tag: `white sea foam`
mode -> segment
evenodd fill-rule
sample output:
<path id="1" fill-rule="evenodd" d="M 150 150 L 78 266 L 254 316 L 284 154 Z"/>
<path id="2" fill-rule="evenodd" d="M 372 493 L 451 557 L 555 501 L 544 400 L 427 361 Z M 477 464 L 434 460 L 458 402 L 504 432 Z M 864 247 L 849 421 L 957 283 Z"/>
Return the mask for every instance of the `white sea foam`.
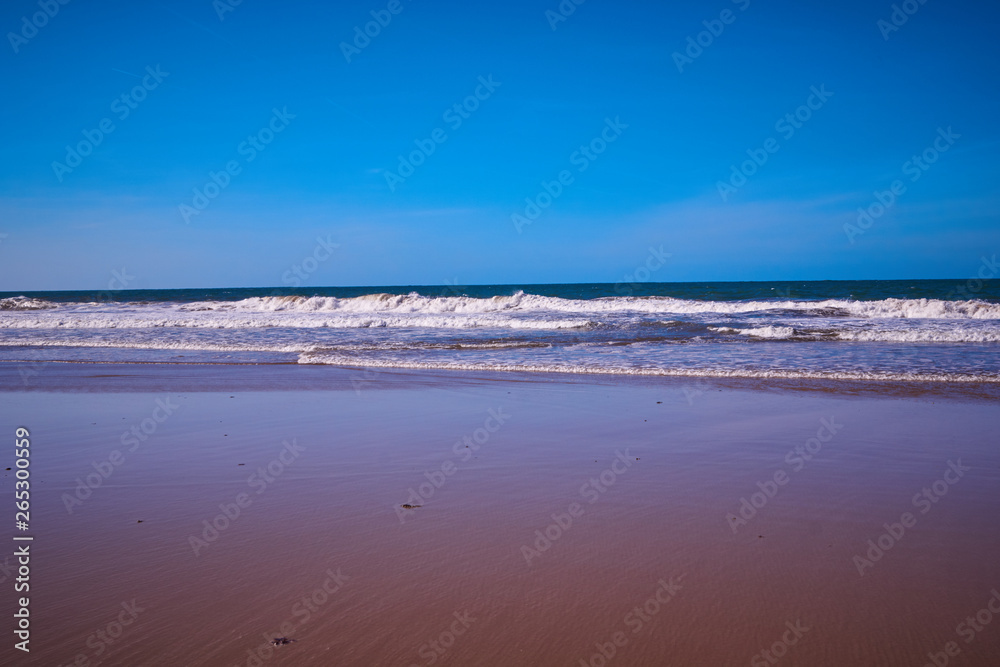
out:
<path id="1" fill-rule="evenodd" d="M 440 370 L 456 370 L 498 372 L 543 372 L 550 373 L 685 377 L 807 379 L 919 382 L 951 382 L 1000 383 L 1000 377 L 993 375 L 980 375 L 965 373 L 938 373 L 858 371 L 833 371 L 730 369 L 690 369 L 643 367 L 585 366 L 575 365 L 479 362 L 469 363 L 451 360 L 431 361 L 411 361 L 396 359 L 365 359 L 363 363 L 349 357 L 335 354 L 316 354 L 306 353 L 299 356 L 298 363 L 371 368 L 394 368 Z"/>
<path id="2" fill-rule="evenodd" d="M 182 305 L 180 310 L 191 311 L 271 312 L 444 313 L 464 314 L 508 312 L 531 313 L 643 313 L 688 314 L 705 313 L 736 314 L 778 310 L 809 311 L 826 314 L 832 312 L 862 318 L 917 318 L 1000 319 L 1000 305 L 979 300 L 949 301 L 930 299 L 887 299 L 876 301 L 864 301 L 831 299 L 819 301 L 710 301 L 677 299 L 669 297 L 608 297 L 589 300 L 577 300 L 528 294 L 518 290 L 514 295 L 477 298 L 460 296 L 442 297 L 428 297 L 412 293 L 403 295 L 375 294 L 352 298 L 285 296 L 256 297 L 234 302 L 199 302 Z"/>
<path id="3" fill-rule="evenodd" d="M 188 303 L 144 303 L 60 304 L 24 297 L 0 299 L 0 328 L 135 328 L 158 327 L 250 328 L 261 327 L 389 327 L 471 328 L 482 327 L 553 329 L 574 328 L 611 319 L 657 315 L 733 315 L 774 312 L 835 319 L 1000 320 L 1000 305 L 979 300 L 951 301 L 928 299 L 886 299 L 875 302 L 833 299 L 818 301 L 709 301 L 677 299 L 666 297 L 612 297 L 587 300 L 574 300 L 521 293 L 484 299 L 458 296 L 426 297 L 413 293 L 402 295 L 376 294 L 350 298 L 287 296 L 255 297 L 238 301 L 212 301 Z M 743 330 L 748 335 L 766 335 Z"/>
<path id="4" fill-rule="evenodd" d="M 570 329 L 586 327 L 595 323 L 589 319 L 511 317 L 486 312 L 478 314 L 459 315 L 416 313 L 319 312 L 245 311 L 179 311 L 165 312 L 161 309 L 145 312 L 140 310 L 113 312 L 104 309 L 93 312 L 78 309 L 68 312 L 44 312 L 20 313 L 16 316 L 0 315 L 0 328 L 25 329 L 140 329 L 173 327 L 219 329 L 252 329 L 277 327 L 300 328 L 428 328 L 457 329 L 470 328 L 545 329 Z"/>
<path id="5" fill-rule="evenodd" d="M 797 332 L 792 327 L 786 326 L 768 326 L 752 328 L 716 327 L 710 326 L 708 329 L 716 332 L 730 334 L 735 334 L 760 338 L 785 339 L 793 337 Z"/>
<path id="6" fill-rule="evenodd" d="M 848 330 L 835 332 L 836 339 L 846 341 L 871 342 L 922 343 L 989 343 L 1000 342 L 1000 332 L 997 328 L 983 329 L 955 328 L 957 329 L 925 329 L 903 330 Z"/>
<path id="7" fill-rule="evenodd" d="M 942 322 L 926 323 L 913 326 L 892 326 L 896 323 L 881 324 L 875 327 L 858 326 L 858 322 L 829 326 L 819 329 L 799 328 L 777 325 L 748 328 L 708 326 L 709 330 L 719 333 L 746 336 L 755 338 L 781 340 L 793 339 L 800 340 L 833 340 L 867 342 L 910 343 L 981 343 L 1000 342 L 1000 325 L 993 325 L 980 321 L 963 323 L 949 320 Z"/>
<path id="8" fill-rule="evenodd" d="M 739 334 L 761 338 L 784 339 L 790 338 L 794 336 L 796 332 L 792 327 L 782 326 L 768 326 L 762 327 L 737 330 Z"/>
<path id="9" fill-rule="evenodd" d="M 23 296 L 17 296 L 0 299 L 0 311 L 14 311 L 37 310 L 53 308 L 57 307 L 57 304 L 41 299 L 36 299 Z"/>

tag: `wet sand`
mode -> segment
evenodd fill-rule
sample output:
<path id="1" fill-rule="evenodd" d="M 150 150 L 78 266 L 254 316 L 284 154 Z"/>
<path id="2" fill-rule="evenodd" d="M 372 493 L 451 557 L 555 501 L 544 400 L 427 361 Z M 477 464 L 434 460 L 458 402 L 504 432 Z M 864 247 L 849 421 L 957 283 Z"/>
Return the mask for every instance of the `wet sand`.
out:
<path id="1" fill-rule="evenodd" d="M 333 368 L 48 364 L 23 383 L 12 365 L 0 368 L 3 430 L 28 427 L 32 439 L 31 654 L 15 651 L 10 633 L 0 653 L 3 664 L 73 665 L 927 665 L 995 666 L 1000 650 L 1000 456 L 997 444 L 1000 402 L 972 388 L 743 383 L 458 373 L 368 372 Z M 13 574 L 2 570 L 4 614 L 14 611 Z M 12 516 L 13 472 L 5 470 L 1 486 Z M 296 641 L 273 648 L 265 641 L 280 635 Z"/>

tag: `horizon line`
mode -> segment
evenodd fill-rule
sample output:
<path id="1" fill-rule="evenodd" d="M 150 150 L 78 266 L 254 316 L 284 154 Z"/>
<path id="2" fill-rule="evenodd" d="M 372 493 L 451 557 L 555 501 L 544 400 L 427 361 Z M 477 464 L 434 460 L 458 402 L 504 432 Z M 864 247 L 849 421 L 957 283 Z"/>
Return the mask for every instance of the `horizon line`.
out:
<path id="1" fill-rule="evenodd" d="M 953 281 L 959 282 L 970 279 L 966 278 L 860 278 L 838 279 L 786 279 L 764 280 L 708 280 L 612 282 L 530 282 L 516 283 L 434 284 L 357 285 L 276 286 L 178 287 L 160 287 L 117 289 L 95 288 L 73 289 L 17 290 L 0 290 L 0 295 L 5 298 L 32 293 L 71 292 L 76 293 L 109 292 L 120 293 L 179 290 L 276 290 L 292 292 L 299 291 L 334 289 L 367 289 L 440 288 L 454 290 L 461 288 L 501 287 L 592 286 L 607 286 L 628 285 L 632 287 L 662 285 L 711 284 L 798 283 L 868 282 L 912 282 Z"/>

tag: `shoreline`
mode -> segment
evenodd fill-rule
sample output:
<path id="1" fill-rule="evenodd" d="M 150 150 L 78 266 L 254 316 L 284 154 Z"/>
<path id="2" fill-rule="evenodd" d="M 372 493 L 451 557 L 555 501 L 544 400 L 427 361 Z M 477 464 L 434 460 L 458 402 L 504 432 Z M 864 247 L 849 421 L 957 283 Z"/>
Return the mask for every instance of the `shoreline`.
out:
<path id="1" fill-rule="evenodd" d="M 390 367 L 377 368 L 313 364 L 283 363 L 124 362 L 56 361 L 32 362 L 0 361 L 0 391 L 80 392 L 134 392 L 167 390 L 193 392 L 226 391 L 229 382 L 239 382 L 248 391 L 334 390 L 359 392 L 368 389 L 391 388 L 415 383 L 421 386 L 455 383 L 460 385 L 498 382 L 609 386 L 642 386 L 686 389 L 690 400 L 706 391 L 722 389 L 773 392 L 818 392 L 856 396 L 882 396 L 995 401 L 1000 400 L 1000 384 L 975 382 L 906 381 L 871 379 L 859 380 L 819 378 L 727 377 L 708 375 L 621 375 L 606 373 L 569 373 L 530 371 L 483 371 L 460 369 L 417 369 Z"/>

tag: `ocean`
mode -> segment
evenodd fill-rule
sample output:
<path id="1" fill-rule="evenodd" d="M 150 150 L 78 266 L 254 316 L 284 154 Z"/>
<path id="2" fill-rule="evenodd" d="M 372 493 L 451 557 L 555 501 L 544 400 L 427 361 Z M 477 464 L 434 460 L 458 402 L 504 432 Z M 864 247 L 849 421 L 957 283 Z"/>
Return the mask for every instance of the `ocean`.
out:
<path id="1" fill-rule="evenodd" d="M 403 368 L 708 377 L 785 378 L 1000 383 L 1000 284 L 975 279 L 957 280 L 660 283 L 536 285 L 202 289 L 0 293 L 0 362 L 276 364 L 323 364 L 367 369 Z"/>

